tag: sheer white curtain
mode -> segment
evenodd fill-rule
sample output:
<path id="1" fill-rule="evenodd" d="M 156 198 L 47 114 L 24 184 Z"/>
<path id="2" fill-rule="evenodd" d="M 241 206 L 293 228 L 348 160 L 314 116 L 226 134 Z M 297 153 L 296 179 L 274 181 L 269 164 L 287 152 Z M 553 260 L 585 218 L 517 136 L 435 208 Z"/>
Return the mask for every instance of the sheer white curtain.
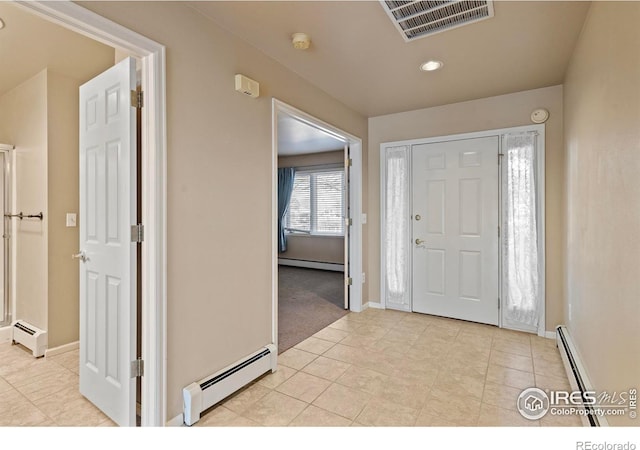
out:
<path id="1" fill-rule="evenodd" d="M 384 214 L 385 232 L 385 268 L 383 276 L 385 276 L 386 298 L 387 305 L 407 309 L 409 305 L 409 259 L 410 255 L 408 246 L 409 230 L 409 148 L 405 146 L 385 148 L 386 202 Z"/>
<path id="2" fill-rule="evenodd" d="M 505 317 L 508 322 L 530 328 L 538 327 L 540 304 L 539 271 L 538 212 L 536 169 L 537 165 L 536 144 L 536 132 L 524 133 L 503 136 L 502 193 L 503 222 L 502 226 L 503 234 L 503 292 L 506 308 Z"/>

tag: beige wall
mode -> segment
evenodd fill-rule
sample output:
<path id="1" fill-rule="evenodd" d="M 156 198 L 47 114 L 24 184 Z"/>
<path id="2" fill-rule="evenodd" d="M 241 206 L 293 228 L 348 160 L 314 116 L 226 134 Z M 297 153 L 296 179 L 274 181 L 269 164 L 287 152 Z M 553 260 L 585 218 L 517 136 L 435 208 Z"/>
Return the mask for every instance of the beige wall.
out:
<path id="1" fill-rule="evenodd" d="M 639 387 L 640 375 L 640 245 L 638 234 L 640 228 L 640 125 L 640 2 L 593 2 L 567 73 L 564 92 L 567 196 L 566 287 L 567 309 L 565 317 L 594 388 L 600 391 L 617 392 Z M 608 417 L 610 424 L 631 426 L 639 424 L 627 417 Z"/>
<path id="2" fill-rule="evenodd" d="M 326 236 L 302 236 L 290 235 L 287 239 L 287 251 L 278 255 L 282 258 L 333 263 L 344 263 L 344 238 L 340 237 Z M 341 164 L 344 160 L 344 151 L 332 151 L 327 152 L 290 156 L 280 156 L 278 159 L 278 167 L 305 167 L 317 165 L 332 164 Z"/>
<path id="3" fill-rule="evenodd" d="M 48 71 L 48 111 L 48 188 L 48 315 L 49 349 L 78 340 L 79 336 L 79 279 L 78 260 L 72 260 L 70 256 L 78 251 L 79 239 L 78 227 L 66 227 L 66 213 L 78 213 L 79 191 L 78 169 L 79 165 L 78 140 L 79 81 L 72 78 Z"/>
<path id="4" fill-rule="evenodd" d="M 183 387 L 226 366 L 271 341 L 271 244 L 275 231 L 271 225 L 271 144 L 271 98 L 275 97 L 365 140 L 368 124 L 365 119 L 254 48 L 226 32 L 185 5 L 170 2 L 82 2 L 84 6 L 167 46 L 168 207 L 167 330 L 168 354 L 168 419 L 182 412 L 181 392 Z M 234 91 L 234 76 L 238 72 L 260 82 L 261 98 L 253 99 Z"/>
<path id="5" fill-rule="evenodd" d="M 447 135 L 526 125 L 531 124 L 530 115 L 535 108 L 544 107 L 550 111 L 550 117 L 546 124 L 546 309 L 546 327 L 549 331 L 562 322 L 563 314 L 562 263 L 563 197 L 563 130 L 562 85 L 437 107 L 384 116 L 369 118 L 368 186 L 370 194 L 368 208 L 368 265 L 368 301 L 380 302 L 380 274 L 379 269 L 380 247 L 379 177 L 380 163 L 380 144 L 385 142 Z"/>
<path id="6" fill-rule="evenodd" d="M 26 219 L 12 219 L 16 253 L 15 285 L 16 307 L 15 318 L 26 321 L 41 329 L 47 329 L 47 231 L 48 217 L 46 187 L 47 183 L 47 72 L 45 69 L 7 93 L 0 98 L 0 121 L 4 126 L 6 135 L 3 140 L 15 146 L 15 170 L 16 202 L 14 208 L 14 213 L 35 214 L 43 211 L 44 220 Z"/>

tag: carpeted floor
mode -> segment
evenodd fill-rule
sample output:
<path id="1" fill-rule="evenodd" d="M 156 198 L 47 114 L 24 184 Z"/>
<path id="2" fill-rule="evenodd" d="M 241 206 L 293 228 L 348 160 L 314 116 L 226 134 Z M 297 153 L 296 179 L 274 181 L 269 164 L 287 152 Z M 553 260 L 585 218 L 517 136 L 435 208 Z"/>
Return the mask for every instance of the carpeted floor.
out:
<path id="1" fill-rule="evenodd" d="M 308 337 L 316 333 L 346 314 L 348 311 L 344 309 L 344 282 L 343 273 L 330 271 L 283 266 L 279 266 L 279 272 L 278 351 L 281 353 L 294 346 Z"/>

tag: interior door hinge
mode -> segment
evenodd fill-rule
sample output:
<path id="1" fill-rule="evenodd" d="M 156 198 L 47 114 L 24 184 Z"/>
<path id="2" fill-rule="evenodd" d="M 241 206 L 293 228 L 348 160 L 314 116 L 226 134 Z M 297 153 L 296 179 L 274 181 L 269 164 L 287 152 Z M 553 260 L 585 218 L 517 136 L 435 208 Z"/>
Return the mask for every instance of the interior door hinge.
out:
<path id="1" fill-rule="evenodd" d="M 140 377 L 144 376 L 144 361 L 140 358 L 139 358 L 134 361 L 131 362 L 130 374 L 130 378 L 133 378 Z"/>
<path id="2" fill-rule="evenodd" d="M 349 276 L 346 280 L 346 285 L 351 286 L 353 283 L 353 279 L 350 277 Z"/>
<path id="3" fill-rule="evenodd" d="M 498 153 L 498 165 L 502 164 L 501 163 L 501 157 L 505 156 L 504 155 L 503 153 Z"/>
<path id="4" fill-rule="evenodd" d="M 144 240 L 144 225 L 141 224 L 131 225 L 131 242 L 138 243 L 142 243 Z"/>
<path id="5" fill-rule="evenodd" d="M 347 226 L 352 226 L 353 224 L 353 219 L 351 218 L 347 218 L 346 217 L 345 222 Z"/>
<path id="6" fill-rule="evenodd" d="M 142 108 L 144 103 L 144 100 L 143 91 L 133 90 L 131 92 L 131 106 L 138 109 Z"/>
<path id="7" fill-rule="evenodd" d="M 353 160 L 350 158 L 349 158 L 345 160 L 345 166 L 347 167 L 351 167 L 353 163 Z"/>

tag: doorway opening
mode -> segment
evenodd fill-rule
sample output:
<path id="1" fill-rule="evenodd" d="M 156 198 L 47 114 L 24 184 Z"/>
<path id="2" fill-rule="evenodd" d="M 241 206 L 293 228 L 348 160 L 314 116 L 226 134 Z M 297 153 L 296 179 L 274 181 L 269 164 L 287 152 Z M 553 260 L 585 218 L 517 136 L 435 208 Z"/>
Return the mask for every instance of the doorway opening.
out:
<path id="1" fill-rule="evenodd" d="M 360 311 L 362 306 L 361 289 L 361 256 L 361 140 L 284 103 L 273 100 L 273 213 L 274 233 L 272 270 L 273 290 L 273 342 L 277 344 L 279 354 L 298 344 L 335 321 L 350 311 Z"/>

